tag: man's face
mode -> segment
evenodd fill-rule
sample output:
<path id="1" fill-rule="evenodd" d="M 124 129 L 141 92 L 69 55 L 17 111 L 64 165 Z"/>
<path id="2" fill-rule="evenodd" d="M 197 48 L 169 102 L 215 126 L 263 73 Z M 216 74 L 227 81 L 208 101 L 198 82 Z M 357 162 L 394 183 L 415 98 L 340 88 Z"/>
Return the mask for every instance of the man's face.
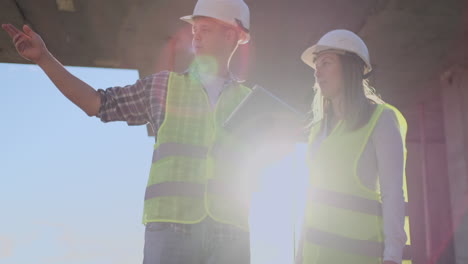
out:
<path id="1" fill-rule="evenodd" d="M 218 21 L 212 18 L 204 17 L 196 17 L 193 24 L 192 29 L 193 37 L 192 42 L 192 46 L 196 55 L 213 56 L 222 56 L 229 55 L 233 40 L 229 36 L 228 31 L 233 30 L 228 27 L 222 24 Z"/>

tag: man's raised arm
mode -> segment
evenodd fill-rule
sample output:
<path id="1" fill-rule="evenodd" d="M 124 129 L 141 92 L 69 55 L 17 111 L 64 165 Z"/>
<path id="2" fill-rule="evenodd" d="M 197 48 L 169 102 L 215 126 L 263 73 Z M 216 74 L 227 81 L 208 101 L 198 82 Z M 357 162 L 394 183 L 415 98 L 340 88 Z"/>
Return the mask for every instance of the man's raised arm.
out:
<path id="1" fill-rule="evenodd" d="M 66 70 L 63 66 L 48 50 L 41 37 L 25 24 L 22 31 L 10 24 L 2 24 L 2 28 L 9 34 L 12 39 L 18 53 L 24 58 L 38 64 L 60 91 L 70 100 L 90 116 L 94 116 L 98 114 L 101 103 L 100 97 L 97 91 L 87 84 L 76 77 Z"/>

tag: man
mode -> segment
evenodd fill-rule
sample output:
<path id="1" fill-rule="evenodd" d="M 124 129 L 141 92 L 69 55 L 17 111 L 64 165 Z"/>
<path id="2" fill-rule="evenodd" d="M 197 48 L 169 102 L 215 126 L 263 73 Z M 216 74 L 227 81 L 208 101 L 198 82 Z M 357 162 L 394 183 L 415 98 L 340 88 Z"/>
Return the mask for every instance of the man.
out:
<path id="1" fill-rule="evenodd" d="M 249 8 L 242 0 L 198 0 L 193 15 L 180 18 L 192 24 L 193 38 L 192 44 L 195 54 L 194 61 L 186 73 L 160 72 L 139 80 L 135 84 L 123 87 L 115 87 L 97 91 L 71 74 L 50 54 L 40 36 L 27 26 L 21 31 L 8 23 L 1 26 L 10 35 L 19 54 L 23 57 L 38 64 L 63 94 L 90 116 L 98 116 L 103 122 L 125 121 L 130 125 L 141 125 L 150 123 L 157 136 L 145 199 L 143 222 L 146 226 L 144 256 L 144 264 L 169 263 L 249 263 L 248 207 L 250 200 L 250 175 L 243 170 L 242 160 L 248 144 L 222 131 L 222 123 L 250 90 L 233 79 L 229 71 L 229 61 L 239 45 L 249 42 Z"/>

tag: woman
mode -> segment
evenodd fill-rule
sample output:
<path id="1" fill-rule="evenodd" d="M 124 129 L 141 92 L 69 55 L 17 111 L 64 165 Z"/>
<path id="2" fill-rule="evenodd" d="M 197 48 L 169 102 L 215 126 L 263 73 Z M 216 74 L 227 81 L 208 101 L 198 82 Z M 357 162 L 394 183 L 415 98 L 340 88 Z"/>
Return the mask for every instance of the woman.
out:
<path id="1" fill-rule="evenodd" d="M 304 230 L 304 238 L 300 256 L 302 263 L 354 263 L 359 264 L 382 263 L 388 264 L 401 263 L 406 237 L 404 228 L 405 214 L 404 182 L 406 121 L 397 109 L 385 103 L 376 96 L 366 80 L 372 69 L 366 44 L 355 34 L 346 30 L 333 30 L 324 35 L 317 44 L 307 49 L 302 55 L 302 60 L 315 70 L 316 94 L 312 105 L 314 114 L 309 142 L 310 186 L 305 215 Z"/>

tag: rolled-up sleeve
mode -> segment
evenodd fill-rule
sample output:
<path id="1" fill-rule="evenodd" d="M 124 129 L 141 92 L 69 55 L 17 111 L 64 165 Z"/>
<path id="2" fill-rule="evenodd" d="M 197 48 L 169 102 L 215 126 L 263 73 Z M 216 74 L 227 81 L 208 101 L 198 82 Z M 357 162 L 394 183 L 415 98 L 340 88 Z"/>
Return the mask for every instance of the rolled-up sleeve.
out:
<path id="1" fill-rule="evenodd" d="M 148 123 L 154 123 L 161 119 L 164 113 L 166 92 L 167 88 L 167 80 L 168 72 L 160 72 L 139 80 L 134 84 L 121 87 L 119 86 L 98 90 L 101 98 L 101 105 L 100 110 L 97 116 L 102 122 L 121 121 L 125 121 L 129 125 L 142 125 Z"/>

